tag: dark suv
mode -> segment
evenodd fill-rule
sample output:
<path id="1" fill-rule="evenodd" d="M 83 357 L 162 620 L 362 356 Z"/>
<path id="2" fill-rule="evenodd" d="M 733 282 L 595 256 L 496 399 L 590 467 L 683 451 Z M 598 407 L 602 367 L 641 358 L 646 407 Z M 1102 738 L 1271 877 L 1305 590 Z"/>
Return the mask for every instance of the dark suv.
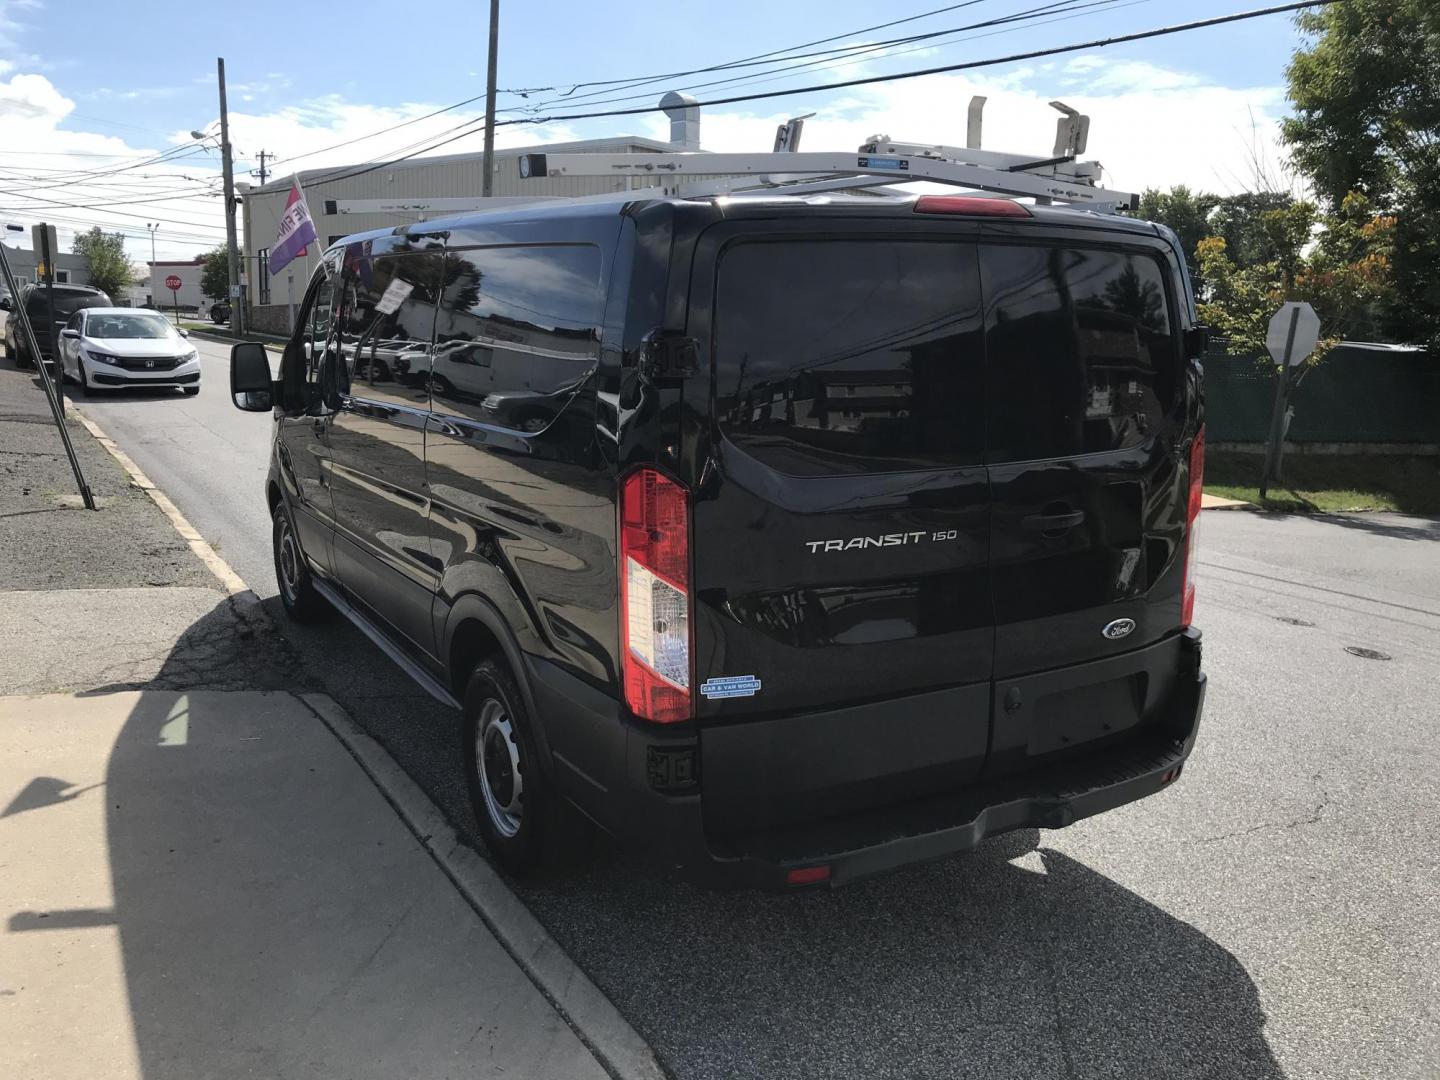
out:
<path id="1" fill-rule="evenodd" d="M 52 328 L 50 301 L 45 285 L 29 284 L 22 288 L 19 302 L 24 304 L 42 356 L 47 363 L 54 362 L 54 342 L 56 335 L 77 311 L 86 308 L 111 306 L 111 299 L 105 292 L 91 287 L 74 285 L 53 285 L 54 323 Z M 8 303 L 2 305 L 7 313 L 4 339 L 7 355 L 15 359 L 18 367 L 29 367 L 34 363 L 15 308 L 16 302 L 7 296 Z"/>
<path id="2" fill-rule="evenodd" d="M 1200 346 L 1191 292 L 1174 234 L 1135 219 L 964 197 L 643 199 L 624 204 L 538 204 L 355 236 L 328 250 L 274 381 L 259 345 L 235 345 L 231 385 L 240 408 L 275 412 L 274 449 L 268 487 L 281 600 L 297 620 L 339 608 L 435 696 L 465 710 L 464 761 L 480 826 L 496 858 L 517 867 L 539 858 L 563 803 L 669 864 L 712 882 L 780 887 L 843 882 L 974 846 L 986 836 L 1021 827 L 1056 827 L 1157 792 L 1178 777 L 1195 740 L 1205 689 L 1191 569 L 1203 454 Z"/>

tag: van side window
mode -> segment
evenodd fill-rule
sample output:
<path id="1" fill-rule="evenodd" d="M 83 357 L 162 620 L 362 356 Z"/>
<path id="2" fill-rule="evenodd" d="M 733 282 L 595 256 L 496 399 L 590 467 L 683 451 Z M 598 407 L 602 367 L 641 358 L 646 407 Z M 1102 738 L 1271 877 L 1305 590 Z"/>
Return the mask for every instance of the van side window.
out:
<path id="1" fill-rule="evenodd" d="M 438 318 L 432 380 L 432 409 L 531 434 L 547 427 L 596 369 L 599 346 L 601 252 L 591 245 L 535 245 L 464 250 L 448 254 L 445 285 Z"/>
<path id="2" fill-rule="evenodd" d="M 1173 335 L 1163 268 L 1157 259 L 1144 254 L 1062 247 L 983 245 L 980 252 L 987 304 L 987 347 L 991 414 L 990 462 L 1033 460 L 1123 449 L 1139 445 L 1160 430 L 1175 403 L 1180 368 L 1179 349 Z"/>
<path id="3" fill-rule="evenodd" d="M 436 302 L 443 272 L 443 256 L 438 250 L 370 256 L 368 243 L 350 245 L 344 256 L 344 300 L 340 317 L 342 321 L 340 333 L 345 361 L 343 366 L 344 392 L 369 400 L 422 408 L 426 406 Z"/>
<path id="4" fill-rule="evenodd" d="M 983 459 L 985 408 L 979 277 L 974 247 L 966 242 L 807 239 L 775 242 L 740 242 L 722 253 L 717 272 L 714 342 L 718 416 L 727 439 L 771 467 L 794 476 L 898 471 L 980 463 Z"/>

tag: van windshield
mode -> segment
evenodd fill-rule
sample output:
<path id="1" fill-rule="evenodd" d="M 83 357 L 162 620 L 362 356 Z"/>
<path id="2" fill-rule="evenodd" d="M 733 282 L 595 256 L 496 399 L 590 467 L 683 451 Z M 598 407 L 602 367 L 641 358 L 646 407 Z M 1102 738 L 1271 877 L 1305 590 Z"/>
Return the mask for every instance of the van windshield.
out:
<path id="1" fill-rule="evenodd" d="M 962 243 L 887 240 L 794 240 L 738 243 L 722 255 L 718 270 L 714 345 L 719 419 L 729 441 L 777 470 L 796 476 L 908 470 L 980 463 L 984 445 L 984 376 L 979 275 L 974 247 Z"/>

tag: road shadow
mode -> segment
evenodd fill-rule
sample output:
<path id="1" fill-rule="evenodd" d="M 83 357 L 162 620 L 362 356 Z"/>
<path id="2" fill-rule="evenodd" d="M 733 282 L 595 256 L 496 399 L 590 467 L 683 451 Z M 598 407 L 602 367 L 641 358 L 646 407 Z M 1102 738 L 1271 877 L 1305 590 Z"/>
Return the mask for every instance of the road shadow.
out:
<path id="1" fill-rule="evenodd" d="M 994 839 L 974 852 L 837 891 L 786 895 L 709 893 L 663 878 L 639 863 L 619 859 L 521 894 L 562 945 L 616 1002 L 678 1077 L 827 1076 L 1032 1080 L 1042 1077 L 1224 1077 L 1228 1080 L 1277 1080 L 1283 1076 L 1264 1036 L 1265 1019 L 1254 983 L 1236 958 L 1205 934 L 1073 858 L 1036 845 L 1034 830 Z"/>

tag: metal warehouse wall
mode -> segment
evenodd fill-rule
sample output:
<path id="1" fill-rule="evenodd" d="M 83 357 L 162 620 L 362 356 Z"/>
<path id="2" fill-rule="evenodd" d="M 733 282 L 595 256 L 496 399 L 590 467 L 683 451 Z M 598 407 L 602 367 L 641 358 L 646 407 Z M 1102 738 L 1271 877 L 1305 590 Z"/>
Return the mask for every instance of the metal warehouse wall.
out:
<path id="1" fill-rule="evenodd" d="M 1440 357 L 1424 352 L 1387 352 L 1340 345 L 1305 375 L 1290 397 L 1295 410 L 1287 441 L 1297 443 L 1440 444 Z M 1256 443 L 1267 440 L 1274 397 L 1274 368 L 1267 363 L 1263 367 L 1250 358 L 1222 357 L 1205 360 L 1207 442 L 1211 444 L 1226 442 Z"/>

